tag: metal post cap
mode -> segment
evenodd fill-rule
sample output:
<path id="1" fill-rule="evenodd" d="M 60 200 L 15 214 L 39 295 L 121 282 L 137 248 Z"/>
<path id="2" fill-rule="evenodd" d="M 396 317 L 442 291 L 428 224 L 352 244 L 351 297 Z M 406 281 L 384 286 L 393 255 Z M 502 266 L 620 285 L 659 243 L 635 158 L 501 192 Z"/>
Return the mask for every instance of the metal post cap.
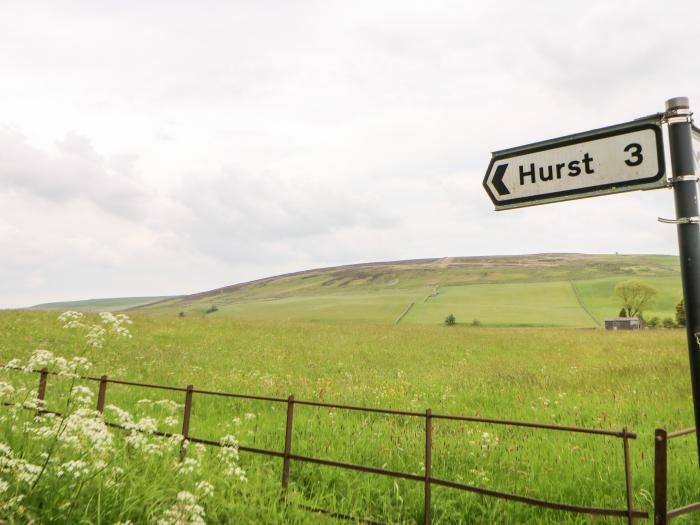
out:
<path id="1" fill-rule="evenodd" d="M 675 109 L 685 109 L 689 108 L 689 97 L 674 97 L 666 101 L 666 110 L 669 111 Z"/>

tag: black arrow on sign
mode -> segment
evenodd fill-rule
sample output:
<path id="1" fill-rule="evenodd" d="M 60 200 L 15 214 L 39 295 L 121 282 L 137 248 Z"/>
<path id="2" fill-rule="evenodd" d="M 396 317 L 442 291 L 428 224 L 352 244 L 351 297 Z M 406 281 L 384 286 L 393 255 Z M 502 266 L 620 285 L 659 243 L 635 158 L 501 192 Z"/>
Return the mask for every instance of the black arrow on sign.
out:
<path id="1" fill-rule="evenodd" d="M 510 194 L 510 192 L 507 188 L 503 182 L 503 178 L 507 169 L 508 165 L 506 162 L 506 164 L 502 164 L 497 167 L 495 174 L 492 180 L 492 184 L 496 190 L 501 196 Z"/>

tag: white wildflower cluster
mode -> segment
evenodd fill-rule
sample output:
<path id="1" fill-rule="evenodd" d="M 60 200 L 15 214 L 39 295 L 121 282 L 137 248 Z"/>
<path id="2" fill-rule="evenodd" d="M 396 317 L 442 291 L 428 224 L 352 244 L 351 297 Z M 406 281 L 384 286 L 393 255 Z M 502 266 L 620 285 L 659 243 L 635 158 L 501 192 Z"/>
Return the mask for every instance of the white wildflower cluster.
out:
<path id="1" fill-rule="evenodd" d="M 16 358 L 14 358 L 4 364 L 4 365 L 0 366 L 0 369 L 16 369 L 21 368 L 21 360 Z"/>
<path id="2" fill-rule="evenodd" d="M 88 476 L 91 472 L 91 470 L 86 461 L 82 460 L 70 460 L 60 465 L 60 466 L 56 472 L 56 477 L 71 477 L 75 479 Z"/>
<path id="3" fill-rule="evenodd" d="M 135 421 L 130 413 L 117 406 L 110 404 L 105 407 L 105 408 L 116 415 L 119 424 L 128 430 L 137 431 L 144 433 L 151 434 L 157 430 L 157 422 L 152 417 L 143 417 Z"/>
<path id="4" fill-rule="evenodd" d="M 33 464 L 21 458 L 16 458 L 10 446 L 5 443 L 0 442 L 0 474 L 5 475 L 12 479 L 28 484 L 32 483 L 41 470 L 41 467 Z"/>
<path id="5" fill-rule="evenodd" d="M 74 451 L 83 455 L 91 457 L 95 462 L 99 458 L 105 457 L 112 451 L 113 437 L 107 426 L 96 411 L 82 407 L 69 414 L 63 419 L 49 413 L 42 416 L 39 425 L 25 425 L 24 432 L 33 439 L 38 441 L 55 439 L 57 445 L 63 450 Z"/>
<path id="6" fill-rule="evenodd" d="M 110 331 L 121 337 L 131 338 L 132 336 L 129 330 L 125 325 L 132 325 L 132 320 L 125 314 L 119 314 L 115 315 L 110 312 L 101 312 L 99 315 L 103 323 L 104 324 L 109 326 Z"/>
<path id="7" fill-rule="evenodd" d="M 184 476 L 190 474 L 194 472 L 199 468 L 200 464 L 198 460 L 190 457 L 186 457 L 181 461 L 177 464 L 177 476 Z"/>
<path id="8" fill-rule="evenodd" d="M 58 320 L 63 324 L 63 328 L 69 329 L 72 328 L 83 327 L 84 314 L 80 312 L 74 311 L 67 311 L 59 315 Z"/>
<path id="9" fill-rule="evenodd" d="M 38 349 L 33 352 L 24 368 L 26 372 L 27 371 L 31 371 L 40 370 L 46 367 L 53 362 L 54 358 L 54 354 L 50 351 L 41 349 Z"/>
<path id="10" fill-rule="evenodd" d="M 128 412 L 115 405 L 110 404 L 104 408 L 115 416 L 119 425 L 129 432 L 125 439 L 126 444 L 132 449 L 142 451 L 145 455 L 154 456 L 163 456 L 166 452 L 179 446 L 182 441 L 182 436 L 177 436 L 166 439 L 158 437 L 154 441 L 153 436 L 157 429 L 157 421 L 151 417 L 143 417 L 136 419 Z"/>
<path id="11" fill-rule="evenodd" d="M 246 474 L 244 470 L 238 465 L 239 455 L 239 443 L 235 436 L 231 435 L 226 435 L 221 438 L 220 442 L 222 446 L 219 452 L 219 458 L 224 468 L 224 471 L 227 476 L 235 476 L 242 482 L 247 481 Z"/>
<path id="12" fill-rule="evenodd" d="M 197 482 L 195 486 L 196 490 L 200 497 L 204 497 L 204 498 L 212 496 L 214 492 L 214 486 L 210 483 L 204 480 L 200 480 L 202 481 Z"/>
<path id="13" fill-rule="evenodd" d="M 203 507 L 199 505 L 195 495 L 187 491 L 180 491 L 177 496 L 177 502 L 171 508 L 167 509 L 161 517 L 156 521 L 157 525 L 205 525 L 205 512 Z"/>
<path id="14" fill-rule="evenodd" d="M 13 367 L 19 367 L 26 371 L 37 371 L 46 368 L 59 375 L 73 377 L 87 371 L 92 367 L 92 363 L 84 357 L 78 356 L 69 359 L 59 356 L 55 356 L 52 352 L 42 349 L 37 349 L 32 354 L 25 365 L 21 367 L 21 362 L 15 358 L 12 362 Z M 10 363 L 5 366 L 9 367 Z"/>
<path id="15" fill-rule="evenodd" d="M 87 344 L 93 348 L 99 349 L 103 348 L 106 331 L 102 326 L 98 325 L 91 325 L 86 333 L 85 337 Z"/>
<path id="16" fill-rule="evenodd" d="M 163 408 L 171 412 L 183 407 L 183 405 L 179 404 L 174 401 L 167 399 L 163 399 L 154 402 L 154 404 Z"/>
<path id="17" fill-rule="evenodd" d="M 0 381 L 0 399 L 3 398 L 7 398 L 11 396 L 15 393 L 15 388 L 10 384 L 6 382 L 2 381 Z"/>
<path id="18" fill-rule="evenodd" d="M 78 328 L 87 329 L 85 339 L 88 346 L 97 349 L 103 348 L 107 334 L 111 333 L 119 337 L 129 338 L 133 337 L 126 325 L 132 324 L 131 318 L 124 314 L 114 314 L 110 312 L 101 312 L 99 316 L 101 320 L 101 324 L 95 324 L 87 325 L 85 322 L 85 317 L 83 313 L 74 311 L 66 311 L 58 317 L 59 321 L 63 323 L 63 328 Z"/>
<path id="19" fill-rule="evenodd" d="M 83 405 L 91 405 L 93 400 L 94 395 L 91 389 L 85 386 L 81 385 L 76 385 L 70 390 L 71 398 L 75 403 Z"/>
<path id="20" fill-rule="evenodd" d="M 63 424 L 65 428 L 58 439 L 64 448 L 71 447 L 77 450 L 86 451 L 93 456 L 106 456 L 111 450 L 113 442 L 113 436 L 106 424 L 96 411 L 84 408 L 80 408 L 66 418 Z"/>

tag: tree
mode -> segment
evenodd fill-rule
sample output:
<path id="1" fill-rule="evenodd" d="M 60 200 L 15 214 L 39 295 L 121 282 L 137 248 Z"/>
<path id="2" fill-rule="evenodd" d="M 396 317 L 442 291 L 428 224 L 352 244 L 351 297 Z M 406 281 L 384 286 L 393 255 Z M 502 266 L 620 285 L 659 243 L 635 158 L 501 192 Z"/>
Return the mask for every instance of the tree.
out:
<path id="1" fill-rule="evenodd" d="M 456 319 L 454 315 L 452 314 L 450 314 L 445 318 L 444 323 L 446 326 L 450 326 L 455 325 L 456 321 Z"/>
<path id="2" fill-rule="evenodd" d="M 686 315 L 684 305 L 684 299 L 681 299 L 675 308 L 675 317 L 677 325 L 683 327 L 686 325 Z"/>
<path id="3" fill-rule="evenodd" d="M 666 318 L 664 318 L 662 322 L 662 326 L 665 328 L 674 328 L 675 326 L 675 324 L 672 318 L 668 317 Z"/>
<path id="4" fill-rule="evenodd" d="M 630 279 L 619 283 L 615 286 L 614 293 L 627 317 L 636 317 L 642 315 L 644 311 L 654 306 L 657 293 L 656 289 L 650 285 L 637 279 Z"/>

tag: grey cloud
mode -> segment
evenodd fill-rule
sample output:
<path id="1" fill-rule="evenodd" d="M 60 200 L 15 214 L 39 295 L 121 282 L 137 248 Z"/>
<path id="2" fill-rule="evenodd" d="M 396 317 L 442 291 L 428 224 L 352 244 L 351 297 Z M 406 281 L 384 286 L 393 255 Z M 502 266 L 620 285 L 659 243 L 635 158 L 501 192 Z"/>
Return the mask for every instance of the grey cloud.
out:
<path id="1" fill-rule="evenodd" d="M 75 133 L 69 133 L 56 143 L 57 152 L 53 154 L 32 147 L 20 133 L 9 129 L 0 129 L 0 183 L 4 188 L 35 195 L 54 202 L 65 202 L 73 200 L 88 201 L 105 211 L 127 218 L 136 220 L 144 218 L 149 208 L 149 203 L 153 198 L 153 193 L 140 182 L 134 171 L 135 157 L 117 156 L 107 159 L 97 154 L 88 139 Z"/>
<path id="2" fill-rule="evenodd" d="M 189 176 L 170 197 L 180 209 L 177 229 L 206 251 L 228 258 L 246 258 L 265 249 L 277 251 L 284 245 L 298 245 L 309 240 L 329 238 L 339 231 L 356 228 L 385 229 L 395 224 L 395 218 L 383 208 L 371 189 L 360 189 L 337 183 L 321 182 L 305 179 L 290 179 L 267 172 L 251 176 L 229 166 L 217 177 Z"/>

